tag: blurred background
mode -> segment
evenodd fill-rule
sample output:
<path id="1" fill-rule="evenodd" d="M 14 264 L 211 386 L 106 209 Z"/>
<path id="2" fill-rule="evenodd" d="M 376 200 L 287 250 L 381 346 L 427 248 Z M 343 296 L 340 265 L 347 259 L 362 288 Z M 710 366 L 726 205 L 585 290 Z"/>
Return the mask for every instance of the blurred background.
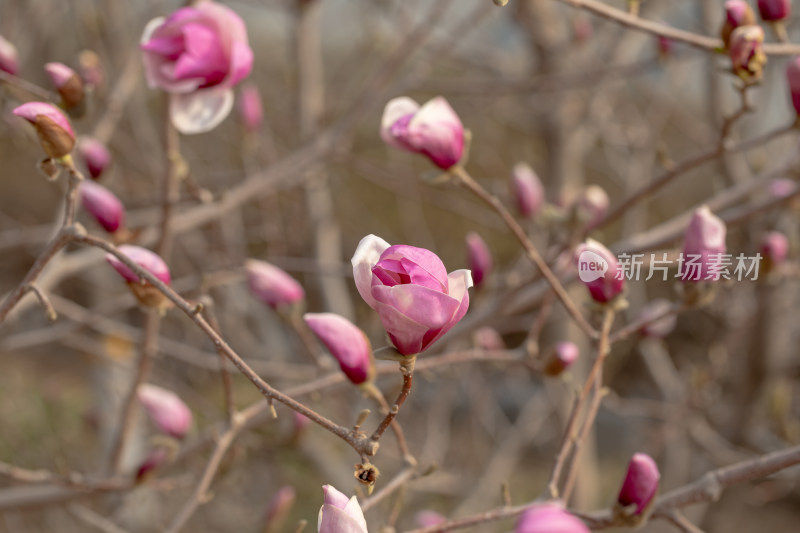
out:
<path id="1" fill-rule="evenodd" d="M 499 507 L 504 482 L 515 505 L 537 498 L 546 485 L 572 400 L 590 365 L 593 349 L 557 303 L 548 302 L 545 287 L 498 216 L 461 188 L 433 183 L 437 173 L 426 159 L 386 147 L 377 133 L 384 104 L 402 94 L 422 102 L 444 95 L 473 135 L 466 169 L 491 192 L 509 204 L 513 165 L 526 161 L 542 179 L 553 212 L 568 212 L 589 184 L 605 189 L 612 207 L 669 168 L 718 146 L 724 118 L 738 110 L 738 96 L 726 57 L 628 29 L 551 0 L 513 0 L 503 9 L 486 0 L 256 0 L 223 2 L 245 19 L 256 62 L 248 81 L 259 89 L 265 121 L 249 131 L 235 112 L 213 132 L 180 138 L 180 150 L 190 169 L 175 210 L 176 239 L 170 264 L 176 290 L 189 299 L 211 296 L 224 338 L 273 386 L 289 392 L 333 371 L 314 365 L 308 347 L 282 317 L 250 296 L 241 266 L 248 257 L 269 261 L 291 273 L 307 289 L 306 311 L 334 311 L 358 323 L 377 348 L 388 344 L 376 314 L 362 302 L 352 282 L 351 255 L 365 234 L 436 251 L 450 271 L 467 267 L 465 234 L 476 230 L 489 245 L 496 269 L 473 294 L 465 320 L 420 358 L 474 348 L 477 328 L 492 326 L 511 350 L 523 344 L 543 306 L 553 305 L 536 343 L 540 354 L 562 339 L 580 345 L 581 361 L 561 378 L 545 378 L 520 362 L 466 361 L 419 371 L 410 397 L 398 417 L 421 470 L 436 469 L 407 483 L 400 507 L 394 494 L 366 512 L 370 528 L 415 529 L 415 513 L 428 508 L 453 518 Z M 755 255 L 762 233 L 778 229 L 790 238 L 790 259 L 782 270 L 752 281 L 723 282 L 712 304 L 680 313 L 675 330 L 660 339 L 635 334 L 613 346 L 605 375 L 609 391 L 582 457 L 573 508 L 585 511 L 611 506 L 632 453 L 648 452 L 661 466 L 663 492 L 698 478 L 708 470 L 799 443 L 798 199 L 756 209 L 771 199 L 773 179 L 797 179 L 797 135 L 789 133 L 699 165 L 590 235 L 618 252 L 679 251 L 687 214 L 706 201 L 728 221 L 728 252 Z M 144 83 L 138 42 L 146 23 L 183 5 L 178 1 L 0 0 L 0 34 L 19 50 L 19 78 L 36 86 L 0 84 L 0 293 L 14 289 L 58 226 L 64 182 L 50 183 L 35 168 L 42 154 L 31 128 L 9 112 L 21 102 L 55 95 L 42 65 L 56 60 L 77 69 L 82 50 L 98 55 L 103 74 L 74 128 L 108 145 L 113 161 L 101 181 L 121 199 L 142 246 L 153 245 L 167 160 L 165 147 L 166 95 Z M 97 250 L 72 248 L 58 255 L 40 281 L 60 316 L 51 324 L 30 294 L 0 328 L 0 461 L 26 468 L 92 474 L 100 472 L 138 354 L 144 318 L 135 301 Z M 0 473 L 0 532 L 88 531 L 88 512 L 105 517 L 129 532 L 162 531 L 190 495 L 211 451 L 209 443 L 225 417 L 216 353 L 206 337 L 182 314 L 172 310 L 163 320 L 151 381 L 178 393 L 192 409 L 196 420 L 174 463 L 130 490 L 83 492 L 44 483 L 23 483 Z M 290 409 L 277 405 L 278 419 L 261 421 L 234 441 L 212 486 L 213 498 L 195 512 L 185 531 L 296 531 L 299 519 L 313 530 L 325 483 L 354 494 L 353 450 L 321 428 L 299 426 Z M 717 503 L 689 508 L 687 514 L 704 532 L 795 531 L 800 515 L 798 470 L 726 491 Z M 749 93 L 753 111 L 734 123 L 728 142 L 756 138 L 795 121 L 784 73 L 787 58 L 769 57 L 762 84 Z M 716 35 L 724 14 L 722 0 L 646 0 L 640 16 L 701 34 Z M 351 385 L 341 382 L 297 397 L 344 427 L 371 404 Z M 581 230 L 555 215 L 527 222 L 526 230 L 553 263 Z M 679 300 L 673 279 L 628 282 L 628 309 L 618 315 L 615 330 L 634 319 L 651 299 Z M 152 447 L 153 429 L 142 416 L 126 451 L 125 466 L 134 471 Z M 402 456 L 388 434 L 375 461 L 383 473 L 376 490 L 403 470 Z M 283 525 L 266 523 L 267 504 L 281 487 L 290 485 L 297 497 Z M 252 384 L 234 372 L 235 402 L 241 409 L 261 398 Z M 397 372 L 382 372 L 376 384 L 392 399 L 402 383 Z M 570 293 L 587 316 L 592 312 L 585 288 L 572 284 Z M 78 217 L 91 233 L 103 230 L 82 211 Z M 508 532 L 512 519 L 476 529 Z M 652 522 L 642 531 L 672 531 L 670 523 Z M 792 18 L 788 35 L 800 38 Z"/>

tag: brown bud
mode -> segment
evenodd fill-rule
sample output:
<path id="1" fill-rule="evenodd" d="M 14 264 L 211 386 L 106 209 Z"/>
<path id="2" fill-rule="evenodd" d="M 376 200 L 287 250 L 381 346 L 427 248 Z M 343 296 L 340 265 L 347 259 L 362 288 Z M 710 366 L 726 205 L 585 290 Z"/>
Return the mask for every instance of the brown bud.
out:
<path id="1" fill-rule="evenodd" d="M 68 132 L 51 118 L 45 115 L 37 115 L 33 123 L 38 134 L 42 146 L 46 154 L 53 158 L 60 158 L 70 154 L 75 144 L 75 137 Z"/>

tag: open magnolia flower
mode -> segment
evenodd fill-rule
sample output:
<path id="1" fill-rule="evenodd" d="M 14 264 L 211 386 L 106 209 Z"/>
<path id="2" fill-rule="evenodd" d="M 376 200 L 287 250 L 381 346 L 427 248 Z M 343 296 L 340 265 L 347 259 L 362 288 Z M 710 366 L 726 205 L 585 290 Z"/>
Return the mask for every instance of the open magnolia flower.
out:
<path id="1" fill-rule="evenodd" d="M 211 1 L 205 1 L 193 6 L 179 9 L 166 18 L 157 18 L 148 23 L 141 38 L 146 78 L 151 88 L 160 88 L 170 93 L 170 116 L 173 124 L 181 133 L 192 134 L 210 131 L 224 120 L 231 111 L 234 100 L 233 87 L 249 74 L 252 68 L 253 54 L 249 45 L 246 28 L 241 18 L 229 8 Z"/>
<path id="2" fill-rule="evenodd" d="M 318 533 L 367 533 L 367 525 L 361 508 L 355 495 L 348 499 L 345 495 L 329 484 L 322 487 L 324 492 L 324 503 L 319 511 L 318 520 Z"/>
<path id="3" fill-rule="evenodd" d="M 441 260 L 432 251 L 405 245 L 391 245 L 375 235 L 369 235 L 362 239 L 351 261 L 353 266 L 356 286 L 364 301 L 378 312 L 383 325 L 396 349 L 403 355 L 412 355 L 422 352 L 447 332 L 466 314 L 469 304 L 468 288 L 473 285 L 470 270 L 462 269 L 448 274 Z"/>

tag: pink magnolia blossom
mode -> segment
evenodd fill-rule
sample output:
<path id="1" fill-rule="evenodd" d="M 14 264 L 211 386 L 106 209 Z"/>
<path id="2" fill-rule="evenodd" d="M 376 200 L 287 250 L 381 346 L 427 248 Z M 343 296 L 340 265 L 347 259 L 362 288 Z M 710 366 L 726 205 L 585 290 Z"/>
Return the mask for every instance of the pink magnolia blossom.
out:
<path id="1" fill-rule="evenodd" d="M 72 69 L 62 63 L 52 62 L 45 64 L 45 70 L 62 99 L 62 102 L 65 109 L 70 110 L 82 105 L 84 101 L 84 89 L 83 82 L 79 75 Z"/>
<path id="2" fill-rule="evenodd" d="M 731 33 L 739 27 L 756 24 L 756 20 L 755 15 L 748 3 L 744 0 L 730 0 L 725 2 L 725 9 L 726 17 L 720 32 L 721 38 L 726 47 L 730 46 Z"/>
<path id="3" fill-rule="evenodd" d="M 306 323 L 327 348 L 339 363 L 342 370 L 351 382 L 357 385 L 371 380 L 374 374 L 374 365 L 371 346 L 368 339 L 360 329 L 345 318 L 333 313 L 306 313 L 303 317 Z"/>
<path id="4" fill-rule="evenodd" d="M 78 153 L 83 160 L 93 180 L 99 178 L 110 163 L 111 159 L 111 154 L 104 144 L 94 138 L 88 137 L 82 137 L 78 142 L 77 149 Z"/>
<path id="5" fill-rule="evenodd" d="M 732 33 L 730 38 L 729 53 L 732 65 L 732 71 L 743 80 L 747 82 L 755 81 L 761 78 L 767 58 L 763 51 L 764 31 L 759 25 L 748 25 L 736 28 Z"/>
<path id="6" fill-rule="evenodd" d="M 170 93 L 170 116 L 175 127 L 183 133 L 194 134 L 211 130 L 224 120 L 232 109 L 234 98 L 232 88 L 249 74 L 252 68 L 253 54 L 248 42 L 247 30 L 241 18 L 229 8 L 212 1 L 204 1 L 193 6 L 180 8 L 168 17 L 154 19 L 148 23 L 141 38 L 146 78 L 151 88 L 160 88 Z"/>
<path id="7" fill-rule="evenodd" d="M 294 304 L 303 300 L 305 296 L 305 292 L 302 286 L 292 277 L 281 269 L 267 262 L 250 259 L 245 262 L 245 268 L 251 293 L 258 299 L 273 308 Z"/>
<path id="8" fill-rule="evenodd" d="M 579 349 L 575 343 L 567 341 L 563 341 L 557 343 L 549 353 L 545 360 L 544 373 L 550 376 L 557 376 L 561 374 L 573 364 L 579 358 Z"/>
<path id="9" fill-rule="evenodd" d="M 761 18 L 765 21 L 778 21 L 788 18 L 791 14 L 791 0 L 758 0 L 757 5 Z"/>
<path id="10" fill-rule="evenodd" d="M 598 303 L 606 303 L 611 301 L 621 293 L 624 287 L 625 280 L 617 260 L 613 253 L 600 243 L 592 239 L 588 239 L 577 248 L 576 260 L 580 279 L 589 289 L 591 297 Z"/>
<path id="11" fill-rule="evenodd" d="M 85 210 L 94 217 L 101 226 L 109 233 L 113 233 L 124 226 L 125 218 L 125 211 L 124 207 L 118 198 L 110 191 L 104 187 L 96 183 L 84 180 L 81 184 L 79 191 L 82 205 Z"/>
<path id="12" fill-rule="evenodd" d="M 609 208 L 610 202 L 609 196 L 603 188 L 597 185 L 590 185 L 583 190 L 576 201 L 575 207 L 578 218 L 590 227 L 593 227 L 601 221 L 605 216 Z"/>
<path id="13" fill-rule="evenodd" d="M 589 528 L 579 519 L 565 510 L 559 504 L 551 503 L 547 503 L 533 506 L 520 515 L 515 528 L 514 533 L 590 533 Z"/>
<path id="14" fill-rule="evenodd" d="M 759 252 L 762 256 L 765 264 L 765 271 L 771 271 L 780 265 L 785 261 L 788 254 L 789 243 L 787 237 L 783 233 L 776 231 L 771 231 L 764 234 L 761 238 L 759 248 Z"/>
<path id="15" fill-rule="evenodd" d="M 161 257 L 149 250 L 138 246 L 130 245 L 123 245 L 118 248 L 120 253 L 126 256 L 137 265 L 151 273 L 156 278 L 165 284 L 169 285 L 171 281 L 171 275 L 168 267 Z M 127 282 L 136 284 L 140 283 L 139 276 L 130 269 L 115 256 L 111 254 L 106 254 L 106 260 Z"/>
<path id="16" fill-rule="evenodd" d="M 617 503 L 623 507 L 635 505 L 634 515 L 640 515 L 645 512 L 654 499 L 659 487 L 660 473 L 656 463 L 649 455 L 642 453 L 635 453 L 629 463 L 627 472 L 618 496 Z"/>
<path id="17" fill-rule="evenodd" d="M 318 517 L 318 533 L 368 533 L 366 521 L 356 496 L 349 498 L 330 485 L 324 485 L 323 489 L 324 493 L 324 503 L 320 509 Z"/>
<path id="18" fill-rule="evenodd" d="M 528 164 L 524 163 L 517 163 L 514 167 L 512 173 L 512 195 L 518 211 L 522 217 L 528 218 L 536 216 L 539 212 L 544 204 L 545 198 L 545 193 L 543 185 L 538 176 Z"/>
<path id="19" fill-rule="evenodd" d="M 787 65 L 786 70 L 786 77 L 793 106 L 797 114 L 800 115 L 800 56 L 794 56 Z"/>
<path id="20" fill-rule="evenodd" d="M 43 148 L 48 156 L 54 158 L 60 158 L 69 154 L 75 146 L 75 134 L 67 118 L 61 110 L 51 104 L 43 102 L 29 102 L 16 107 L 13 111 L 14 115 L 23 118 L 33 125 L 36 130 Z"/>
<path id="21" fill-rule="evenodd" d="M 16 75 L 19 69 L 17 48 L 14 45 L 0 35 L 0 70 L 12 75 Z"/>
<path id="22" fill-rule="evenodd" d="M 451 168 L 459 162 L 463 154 L 464 144 L 464 128 L 457 114 L 443 97 L 436 97 L 421 106 L 409 97 L 400 97 L 392 100 L 385 107 L 381 123 L 380 134 L 384 141 L 389 145 L 415 153 L 420 153 L 428 157 L 435 165 L 444 170 Z"/>
<path id="23" fill-rule="evenodd" d="M 484 326 L 475 330 L 472 336 L 472 340 L 476 347 L 488 351 L 502 350 L 506 349 L 506 344 L 499 332 L 494 328 L 490 326 Z"/>
<path id="24" fill-rule="evenodd" d="M 263 121 L 263 108 L 260 94 L 258 88 L 255 84 L 249 83 L 242 87 L 239 97 L 238 106 L 239 114 L 246 130 L 251 133 L 257 131 L 261 128 Z"/>
<path id="25" fill-rule="evenodd" d="M 726 251 L 726 227 L 724 222 L 713 214 L 707 206 L 703 206 L 695 211 L 684 235 L 683 260 L 681 267 L 681 277 L 682 281 L 718 280 L 720 275 L 719 271 L 723 260 L 722 256 Z"/>
<path id="26" fill-rule="evenodd" d="M 415 522 L 419 528 L 427 528 L 439 525 L 447 521 L 445 516 L 433 510 L 423 510 L 416 513 L 414 517 Z"/>
<path id="27" fill-rule="evenodd" d="M 394 346 L 403 355 L 417 354 L 426 349 L 453 327 L 466 314 L 469 304 L 468 288 L 473 285 L 470 270 L 457 270 L 448 275 L 442 262 L 432 251 L 405 245 L 391 245 L 375 235 L 369 235 L 362 239 L 352 259 L 356 287 L 367 304 L 376 310 Z"/>
<path id="28" fill-rule="evenodd" d="M 468 265 L 472 273 L 473 282 L 476 287 L 480 286 L 484 280 L 489 276 L 493 268 L 493 264 L 492 257 L 487 244 L 481 236 L 474 232 L 469 232 L 466 238 Z"/>
<path id="29" fill-rule="evenodd" d="M 138 399 L 160 431 L 179 439 L 184 437 L 192 424 L 192 413 L 186 404 L 173 392 L 151 384 L 142 384 L 137 391 Z"/>

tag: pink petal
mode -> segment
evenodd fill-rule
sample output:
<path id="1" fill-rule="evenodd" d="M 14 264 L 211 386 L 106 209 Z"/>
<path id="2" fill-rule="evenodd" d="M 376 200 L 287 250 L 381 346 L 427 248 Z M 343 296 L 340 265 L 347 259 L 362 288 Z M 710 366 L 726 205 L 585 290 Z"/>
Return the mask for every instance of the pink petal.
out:
<path id="1" fill-rule="evenodd" d="M 176 62 L 173 74 L 175 80 L 182 80 L 194 78 L 202 78 L 203 82 L 199 87 L 206 87 L 218 84 L 225 78 L 228 68 L 228 62 L 223 52 L 219 37 L 214 30 L 201 23 L 187 23 L 182 28 L 185 49 Z"/>
<path id="2" fill-rule="evenodd" d="M 364 300 L 370 307 L 374 308 L 376 303 L 371 294 L 372 278 L 372 268 L 378 261 L 384 251 L 391 246 L 384 240 L 374 235 L 370 234 L 363 238 L 360 242 L 351 260 L 354 272 L 355 283 L 359 293 Z"/>
<path id="3" fill-rule="evenodd" d="M 183 134 L 196 134 L 210 131 L 222 122 L 230 114 L 234 101 L 233 90 L 224 88 L 210 88 L 186 94 L 172 94 L 170 100 L 170 115 L 172 123 Z"/>
<path id="4" fill-rule="evenodd" d="M 403 355 L 419 354 L 423 348 L 423 338 L 430 329 L 426 326 L 418 323 L 406 316 L 393 306 L 381 303 L 376 301 L 374 308 L 379 315 L 382 323 L 396 349 Z"/>
<path id="5" fill-rule="evenodd" d="M 394 99 L 387 103 L 381 121 L 380 134 L 383 140 L 388 144 L 399 148 L 408 150 L 413 148 L 405 142 L 392 131 L 393 126 L 402 118 L 407 117 L 409 120 L 419 110 L 419 106 L 413 99 L 406 97 L 400 97 Z"/>
<path id="6" fill-rule="evenodd" d="M 320 510 L 318 522 L 318 533 L 367 533 L 366 527 L 343 510 L 328 504 L 324 504 Z"/>
<path id="7" fill-rule="evenodd" d="M 447 271 L 440 258 L 429 250 L 406 245 L 394 245 L 384 251 L 376 266 L 381 267 L 385 262 L 392 271 L 407 275 L 410 279 L 403 283 L 421 284 L 437 290 L 447 291 Z M 439 283 L 440 287 L 430 284 L 429 280 Z M 398 264 L 391 261 L 400 262 Z"/>

